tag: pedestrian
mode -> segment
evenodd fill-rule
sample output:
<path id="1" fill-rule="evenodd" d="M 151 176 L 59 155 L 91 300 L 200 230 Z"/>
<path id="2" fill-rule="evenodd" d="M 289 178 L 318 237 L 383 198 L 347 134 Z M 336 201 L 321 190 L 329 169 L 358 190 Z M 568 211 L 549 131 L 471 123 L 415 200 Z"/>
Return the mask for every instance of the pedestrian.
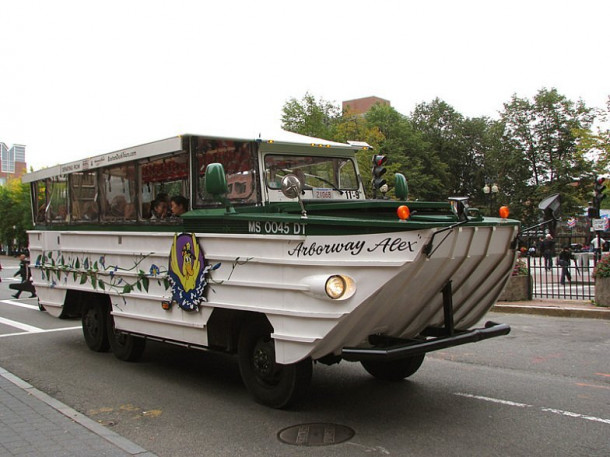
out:
<path id="1" fill-rule="evenodd" d="M 21 293 L 25 291 L 30 292 L 31 295 L 30 298 L 36 297 L 35 289 L 32 282 L 31 276 L 31 272 L 29 266 L 29 262 L 25 255 L 21 253 L 20 258 L 20 266 L 18 271 L 13 276 L 21 276 L 21 282 L 18 284 L 10 284 L 9 288 L 18 291 L 11 296 L 18 299 Z"/>
<path id="2" fill-rule="evenodd" d="M 541 247 L 544 259 L 545 267 L 546 270 L 552 270 L 553 264 L 553 259 L 555 242 L 551 234 L 547 234 L 545 238 L 541 243 Z"/>
<path id="3" fill-rule="evenodd" d="M 574 257 L 568 246 L 564 246 L 558 257 L 558 262 L 562 269 L 560 283 L 564 286 L 566 277 L 570 283 L 571 281 L 571 274 L 569 269 L 571 260 L 575 258 Z"/>
<path id="4" fill-rule="evenodd" d="M 591 241 L 591 247 L 592 249 L 595 254 L 595 258 L 598 260 L 600 259 L 602 250 L 601 247 L 604 245 L 605 241 L 602 237 L 594 236 Z"/>

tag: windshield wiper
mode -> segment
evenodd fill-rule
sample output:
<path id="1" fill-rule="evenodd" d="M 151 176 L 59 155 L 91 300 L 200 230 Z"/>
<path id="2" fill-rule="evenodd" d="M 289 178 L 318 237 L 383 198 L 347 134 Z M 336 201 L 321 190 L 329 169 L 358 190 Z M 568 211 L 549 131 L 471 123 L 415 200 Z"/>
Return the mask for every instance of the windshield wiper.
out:
<path id="1" fill-rule="evenodd" d="M 310 177 L 318 180 L 323 182 L 331 186 L 332 189 L 340 193 L 340 195 L 343 195 L 343 191 L 338 188 L 337 188 L 335 184 L 321 177 L 316 175 L 306 174 L 307 177 Z"/>

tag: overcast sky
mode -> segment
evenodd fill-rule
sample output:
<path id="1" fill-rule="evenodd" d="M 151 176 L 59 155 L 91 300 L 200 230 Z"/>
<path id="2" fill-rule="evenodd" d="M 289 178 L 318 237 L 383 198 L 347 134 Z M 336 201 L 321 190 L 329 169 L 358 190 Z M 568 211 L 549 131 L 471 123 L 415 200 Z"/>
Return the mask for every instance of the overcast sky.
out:
<path id="1" fill-rule="evenodd" d="M 572 100 L 584 99 L 588 106 L 604 107 L 610 91 L 610 0 L 513 0 L 370 0 L 215 1 L 193 0 L 98 0 L 0 0 L 0 142 L 26 145 L 26 162 L 37 169 L 184 133 L 257 135 L 280 127 L 281 109 L 290 98 L 300 99 L 307 93 L 334 102 L 374 95 L 387 99 L 400 113 L 409 114 L 417 104 L 440 97 L 466 116 L 496 116 L 513 94 L 531 99 L 541 87 L 554 88 Z"/>

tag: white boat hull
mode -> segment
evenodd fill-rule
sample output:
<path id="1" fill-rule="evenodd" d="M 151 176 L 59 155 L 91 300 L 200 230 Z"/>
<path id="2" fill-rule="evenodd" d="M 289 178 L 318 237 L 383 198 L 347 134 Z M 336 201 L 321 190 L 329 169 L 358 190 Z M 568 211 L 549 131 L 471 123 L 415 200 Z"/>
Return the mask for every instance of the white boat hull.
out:
<path id="1" fill-rule="evenodd" d="M 176 306 L 167 277 L 174 232 L 82 232 L 30 231 L 30 247 L 34 282 L 40 301 L 52 315 L 61 316 L 68 291 L 83 291 L 107 294 L 110 298 L 116 328 L 129 332 L 200 346 L 208 346 L 208 322 L 215 307 L 266 314 L 273 328 L 277 363 L 290 364 L 308 357 L 317 359 L 330 354 L 339 355 L 343 347 L 356 347 L 365 343 L 370 334 L 380 334 L 401 338 L 414 338 L 428 327 L 443 327 L 444 321 L 442 289 L 451 281 L 455 328 L 462 331 L 471 327 L 488 311 L 502 291 L 514 263 L 514 251 L 510 247 L 518 228 L 514 225 L 500 226 L 460 226 L 435 237 L 431 252 L 428 256 L 423 251 L 436 229 L 363 235 L 342 236 L 195 234 L 208 268 L 205 298 L 193 312 Z M 326 277 L 339 274 L 353 280 L 347 298 L 332 301 L 324 292 Z"/>

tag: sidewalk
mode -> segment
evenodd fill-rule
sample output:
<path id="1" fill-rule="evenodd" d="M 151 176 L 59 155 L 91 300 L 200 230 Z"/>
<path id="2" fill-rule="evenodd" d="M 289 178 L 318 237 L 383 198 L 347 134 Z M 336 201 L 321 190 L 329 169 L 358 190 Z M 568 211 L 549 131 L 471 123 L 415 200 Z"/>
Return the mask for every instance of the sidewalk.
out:
<path id="1" fill-rule="evenodd" d="M 125 457 L 129 456 L 156 457 L 153 453 L 148 452 L 144 449 L 42 392 L 0 367 L 0 457 L 17 456 L 40 457 L 54 456 L 71 457 Z"/>

